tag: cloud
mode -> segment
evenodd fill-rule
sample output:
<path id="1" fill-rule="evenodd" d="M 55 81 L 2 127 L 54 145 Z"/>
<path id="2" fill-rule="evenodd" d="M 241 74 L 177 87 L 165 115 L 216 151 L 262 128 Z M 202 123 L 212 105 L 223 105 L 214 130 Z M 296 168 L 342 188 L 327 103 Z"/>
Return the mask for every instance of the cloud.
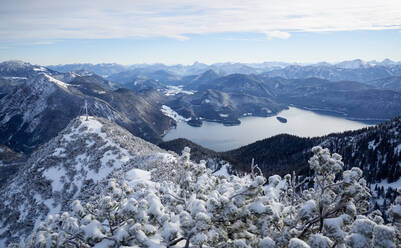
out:
<path id="1" fill-rule="evenodd" d="M 354 30 L 368 30 L 399 29 L 401 24 L 401 6 L 398 0 L 336 0 L 310 0 L 306 1 L 292 0 L 233 0 L 229 1 L 217 0 L 118 0 L 111 1 L 107 0 L 73 0 L 65 1 L 43 0 L 2 0 L 2 6 L 0 10 L 0 40 L 6 41 L 19 40 L 91 39 L 108 38 L 147 37 L 168 37 L 181 40 L 187 40 L 190 34 L 201 34 L 231 32 L 248 32 L 265 33 L 268 38 L 289 38 L 291 32 L 349 31 Z"/>
<path id="2" fill-rule="evenodd" d="M 287 32 L 277 31 L 277 30 L 275 31 L 267 31 L 265 32 L 268 39 L 276 38 L 283 39 L 287 39 L 291 37 L 291 34 Z"/>

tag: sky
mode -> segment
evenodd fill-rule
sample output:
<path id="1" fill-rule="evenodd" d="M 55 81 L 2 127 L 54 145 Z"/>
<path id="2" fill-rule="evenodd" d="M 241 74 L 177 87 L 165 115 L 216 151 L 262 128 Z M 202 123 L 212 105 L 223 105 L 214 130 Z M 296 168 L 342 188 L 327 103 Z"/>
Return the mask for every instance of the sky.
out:
<path id="1" fill-rule="evenodd" d="M 309 63 L 324 61 L 335 62 L 360 58 L 364 60 L 382 60 L 386 58 L 401 62 L 401 0 L 230 0 L 145 0 L 73 0 L 65 1 L 43 0 L 1 0 L 0 15 L 0 61 L 16 59 L 42 65 L 76 63 L 110 63 L 131 64 L 144 63 L 191 64 L 197 61 L 209 64 L 219 62 L 242 62 L 246 63 L 270 61 Z"/>

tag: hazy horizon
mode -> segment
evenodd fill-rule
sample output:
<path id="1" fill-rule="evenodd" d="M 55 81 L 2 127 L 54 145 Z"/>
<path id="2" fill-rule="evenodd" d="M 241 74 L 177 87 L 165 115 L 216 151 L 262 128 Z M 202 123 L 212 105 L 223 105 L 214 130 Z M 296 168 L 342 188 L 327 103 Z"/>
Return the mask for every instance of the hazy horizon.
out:
<path id="1" fill-rule="evenodd" d="M 313 65 L 321 63 L 327 63 L 333 65 L 343 62 L 349 61 L 362 60 L 363 62 L 370 63 L 376 62 L 380 63 L 388 59 L 395 63 L 401 63 L 401 60 L 394 60 L 390 58 L 386 58 L 382 60 L 363 60 L 359 58 L 356 58 L 348 60 L 331 61 L 333 62 L 327 61 L 306 62 L 276 61 L 267 61 L 255 62 L 227 61 L 212 63 L 205 63 L 201 61 L 195 61 L 191 63 L 186 64 L 180 63 L 170 63 L 172 64 L 159 62 L 143 63 L 133 63 L 125 64 L 114 62 L 102 62 L 98 63 L 84 62 L 60 63 L 61 64 L 44 64 L 34 63 L 26 60 L 16 59 L 0 60 L 0 63 L 14 61 L 19 61 L 30 64 L 34 65 L 47 66 L 58 66 L 80 64 L 100 65 L 105 64 L 112 64 L 124 66 L 137 66 L 142 65 L 151 66 L 155 65 L 176 66 L 180 65 L 183 66 L 190 66 L 194 65 L 198 63 L 200 64 L 204 64 L 208 66 L 219 64 L 239 64 L 250 65 L 254 64 L 256 65 L 266 63 L 280 63 L 292 65 L 297 65 L 304 66 Z"/>

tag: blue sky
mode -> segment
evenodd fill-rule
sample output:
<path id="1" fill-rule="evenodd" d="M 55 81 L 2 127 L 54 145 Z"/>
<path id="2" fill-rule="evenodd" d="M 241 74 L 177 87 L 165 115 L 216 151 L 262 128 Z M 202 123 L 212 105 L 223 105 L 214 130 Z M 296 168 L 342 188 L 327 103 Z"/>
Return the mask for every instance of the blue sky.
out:
<path id="1" fill-rule="evenodd" d="M 334 62 L 359 58 L 365 60 L 381 60 L 388 58 L 401 62 L 401 5 L 398 0 L 379 1 L 375 0 L 358 1 L 354 0 L 327 1 L 323 0 L 276 0 L 222 1 L 218 0 L 188 1 L 181 0 L 115 1 L 84 1 L 72 0 L 65 2 L 42 0 L 33 1 L 23 0 L 3 0 L 0 12 L 0 61 L 18 59 L 41 65 L 87 62 L 91 63 L 114 62 L 124 64 L 146 63 L 191 64 L 196 61 L 207 63 L 226 62 L 257 62 L 270 61 L 303 62 L 307 63 L 323 61 Z"/>

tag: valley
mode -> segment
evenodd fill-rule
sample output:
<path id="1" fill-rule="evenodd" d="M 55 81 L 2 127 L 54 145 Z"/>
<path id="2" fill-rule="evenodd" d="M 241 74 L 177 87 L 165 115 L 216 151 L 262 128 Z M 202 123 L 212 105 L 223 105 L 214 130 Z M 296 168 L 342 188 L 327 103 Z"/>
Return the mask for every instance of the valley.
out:
<path id="1" fill-rule="evenodd" d="M 1 0 L 0 15 L 0 248 L 401 248 L 401 5 L 399 0 L 305 1 L 284 0 L 274 1 L 259 0 L 245 1 L 206 0 L 176 1 L 154 0 L 139 1 L 47 0 Z"/>
<path id="2" fill-rule="evenodd" d="M 387 224 L 394 214 L 386 208 L 397 199 L 396 186 L 401 180 L 400 144 L 401 140 L 401 93 L 400 89 L 401 63 L 369 64 L 352 61 L 353 68 L 342 68 L 346 64 L 304 66 L 281 64 L 227 64 L 179 66 L 149 65 L 123 66 L 115 64 L 91 65 L 39 66 L 20 61 L 7 61 L 0 64 L 0 195 L 4 201 L 0 203 L 0 246 L 16 241 L 41 227 L 41 222 L 48 215 L 57 217 L 56 213 L 69 210 L 71 201 L 94 202 L 91 197 L 110 188 L 106 183 L 127 189 L 132 186 L 140 200 L 144 186 L 148 195 L 144 201 L 151 205 L 150 221 L 161 230 L 168 228 L 151 218 L 167 209 L 154 206 L 167 203 L 170 194 L 175 201 L 192 201 L 186 190 L 189 184 L 185 180 L 191 178 L 201 192 L 205 184 L 220 188 L 222 181 L 235 188 L 238 182 L 251 188 L 257 183 L 265 195 L 278 182 L 288 188 L 288 175 L 295 173 L 294 181 L 303 180 L 302 187 L 308 189 L 316 172 L 307 162 L 312 156 L 327 156 L 325 147 L 338 154 L 333 157 L 337 162 L 341 154 L 344 173 L 359 168 L 366 181 L 354 181 L 372 192 L 370 211 L 381 210 Z M 254 175 L 252 164 L 256 164 L 263 178 L 268 178 L 269 182 Z M 170 225 L 181 225 L 174 216 L 167 214 Z M 238 198 L 234 189 L 226 193 L 233 199 Z M 130 242 L 116 240 L 112 230 L 113 241 L 123 245 Z M 113 197 L 124 191 L 114 190 Z M 115 204 L 126 204 L 124 199 Z M 82 229 L 87 221 L 82 218 Z M 90 245 L 97 242 L 89 239 Z"/>

